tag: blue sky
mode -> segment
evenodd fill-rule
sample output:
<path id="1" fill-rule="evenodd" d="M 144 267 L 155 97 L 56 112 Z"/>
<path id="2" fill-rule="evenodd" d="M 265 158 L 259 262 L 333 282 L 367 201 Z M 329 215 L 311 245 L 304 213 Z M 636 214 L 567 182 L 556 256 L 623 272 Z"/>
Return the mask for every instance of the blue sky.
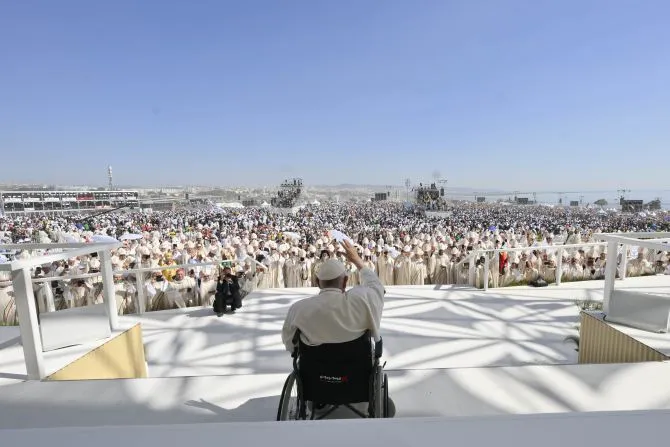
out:
<path id="1" fill-rule="evenodd" d="M 659 189 L 667 186 L 670 157 L 670 2 L 663 0 L 502 0 L 368 1 L 362 0 L 128 1 L 21 1 L 3 1 L 0 7 L 0 181 L 105 184 L 107 163 L 113 166 L 117 183 L 141 185 L 162 184 L 276 185 L 285 176 L 301 176 L 310 184 L 366 183 L 399 184 L 406 178 L 429 180 L 436 169 L 455 186 L 528 190 L 629 189 Z"/>

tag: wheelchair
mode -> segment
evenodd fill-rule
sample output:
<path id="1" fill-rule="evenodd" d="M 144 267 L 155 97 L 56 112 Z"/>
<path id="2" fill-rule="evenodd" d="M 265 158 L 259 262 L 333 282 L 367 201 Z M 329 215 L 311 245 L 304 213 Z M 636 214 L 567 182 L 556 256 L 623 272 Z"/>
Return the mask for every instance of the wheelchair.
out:
<path id="1" fill-rule="evenodd" d="M 369 330 L 359 338 L 349 342 L 309 346 L 303 343 L 298 329 L 293 338 L 293 370 L 286 379 L 282 392 L 277 413 L 277 421 L 294 420 L 321 420 L 343 405 L 361 418 L 384 418 L 389 415 L 388 378 L 379 362 L 382 355 L 382 339 L 373 344 Z M 367 413 L 355 408 L 353 404 L 368 403 Z M 325 411 L 318 411 L 325 407 Z"/>

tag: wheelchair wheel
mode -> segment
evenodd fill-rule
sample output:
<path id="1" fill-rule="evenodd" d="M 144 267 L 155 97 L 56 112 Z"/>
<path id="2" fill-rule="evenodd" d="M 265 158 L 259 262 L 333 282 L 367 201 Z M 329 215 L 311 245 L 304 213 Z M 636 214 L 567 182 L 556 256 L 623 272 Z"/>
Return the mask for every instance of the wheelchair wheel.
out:
<path id="1" fill-rule="evenodd" d="M 389 399 L 388 394 L 389 396 L 388 385 L 388 376 L 385 374 L 383 374 L 384 379 L 383 384 L 383 417 L 388 419 L 389 415 Z"/>
<path id="2" fill-rule="evenodd" d="M 291 372 L 285 381 L 280 400 L 277 415 L 277 421 L 299 420 L 304 419 L 304 415 L 301 418 L 301 411 L 303 415 L 306 411 L 302 408 L 305 404 L 301 398 L 301 386 L 300 379 L 295 372 Z"/>
<path id="3" fill-rule="evenodd" d="M 373 396 L 372 396 L 374 404 L 373 407 L 373 413 L 371 416 L 374 418 L 384 418 L 387 409 L 388 401 L 384 398 L 385 394 L 384 391 L 385 375 L 381 367 L 377 367 L 375 371 L 374 377 L 373 390 Z"/>

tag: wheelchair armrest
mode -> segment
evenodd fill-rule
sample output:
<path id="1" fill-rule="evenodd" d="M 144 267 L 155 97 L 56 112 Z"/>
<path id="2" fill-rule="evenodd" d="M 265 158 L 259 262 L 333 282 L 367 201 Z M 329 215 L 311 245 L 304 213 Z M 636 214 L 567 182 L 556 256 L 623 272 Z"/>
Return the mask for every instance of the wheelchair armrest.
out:
<path id="1" fill-rule="evenodd" d="M 375 358 L 377 359 L 381 358 L 383 351 L 383 344 L 381 336 L 379 340 L 375 344 Z"/>

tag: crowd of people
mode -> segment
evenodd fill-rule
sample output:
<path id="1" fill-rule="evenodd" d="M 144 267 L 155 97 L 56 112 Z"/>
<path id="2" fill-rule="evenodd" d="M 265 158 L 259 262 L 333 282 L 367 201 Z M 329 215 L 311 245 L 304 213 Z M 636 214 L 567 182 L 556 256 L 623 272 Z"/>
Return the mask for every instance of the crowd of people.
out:
<path id="1" fill-rule="evenodd" d="M 119 314 L 136 312 L 142 295 L 146 311 L 212 304 L 224 274 L 225 267 L 234 276 L 242 297 L 256 289 L 316 287 L 316 274 L 325 260 L 335 258 L 342 260 L 347 268 L 349 287 L 359 284 L 358 269 L 345 259 L 343 248 L 335 241 L 333 229 L 352 238 L 366 265 L 375 271 L 384 285 L 464 284 L 483 285 L 485 264 L 489 267 L 488 282 L 491 287 L 527 284 L 541 278 L 552 283 L 560 260 L 562 281 L 570 281 L 603 278 L 606 254 L 602 245 L 574 247 L 568 245 L 597 242 L 594 233 L 670 231 L 670 214 L 662 211 L 654 213 L 625 213 L 600 211 L 596 209 L 463 203 L 454 204 L 438 215 L 418 215 L 401 204 L 390 202 L 307 205 L 287 213 L 272 209 L 248 208 L 224 210 L 207 208 L 148 213 L 119 211 L 96 216 L 62 215 L 58 216 L 14 215 L 0 217 L 0 244 L 31 242 L 38 243 L 95 242 L 103 239 L 123 241 L 111 256 Z M 57 308 L 82 306 L 102 301 L 99 257 L 93 253 L 39 266 L 33 269 L 35 295 L 40 312 L 49 311 L 49 302 Z M 633 248 L 627 254 L 627 276 L 670 273 L 667 252 Z M 16 320 L 15 306 L 9 293 L 10 277 L 0 272 L 0 309 L 4 323 Z M 44 250 L 6 250 L 0 260 L 38 256 Z M 493 254 L 490 249 L 506 249 L 510 251 Z"/>

